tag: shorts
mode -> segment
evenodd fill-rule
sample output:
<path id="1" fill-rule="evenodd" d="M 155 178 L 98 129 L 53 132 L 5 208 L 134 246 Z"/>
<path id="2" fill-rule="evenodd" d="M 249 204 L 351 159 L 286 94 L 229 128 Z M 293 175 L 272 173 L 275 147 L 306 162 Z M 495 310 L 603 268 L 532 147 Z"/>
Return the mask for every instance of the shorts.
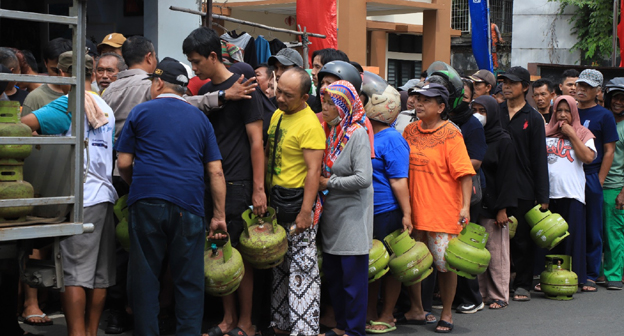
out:
<path id="1" fill-rule="evenodd" d="M 373 238 L 379 240 L 383 242 L 385 237 L 391 233 L 397 230 L 402 230 L 403 228 L 402 220 L 403 216 L 402 211 L 398 209 L 393 210 L 377 214 L 374 215 Z"/>
<path id="2" fill-rule="evenodd" d="M 252 203 L 253 182 L 247 180 L 243 181 L 232 181 L 226 182 L 226 196 L 225 207 L 227 228 L 231 243 L 233 247 L 237 246 L 244 227 L 245 223 L 241 216 L 243 212 L 247 210 Z M 209 186 L 207 185 L 205 201 L 205 210 L 206 230 L 210 231 L 210 222 L 213 216 L 213 212 L 212 199 Z"/>
<path id="3" fill-rule="evenodd" d="M 445 266 L 446 262 L 444 256 L 446 249 L 450 240 L 458 236 L 459 235 L 446 233 L 425 231 L 416 230 L 415 232 L 416 239 L 426 244 L 430 251 L 433 257 L 433 260 L 437 270 L 440 272 L 448 272 Z"/>
<path id="4" fill-rule="evenodd" d="M 115 229 L 113 218 L 113 204 L 106 202 L 84 208 L 84 223 L 92 223 L 95 227 L 95 232 L 75 235 L 62 239 L 60 243 L 64 275 L 65 286 L 76 286 L 90 289 L 99 288 L 107 288 L 115 285 L 116 269 Z"/>

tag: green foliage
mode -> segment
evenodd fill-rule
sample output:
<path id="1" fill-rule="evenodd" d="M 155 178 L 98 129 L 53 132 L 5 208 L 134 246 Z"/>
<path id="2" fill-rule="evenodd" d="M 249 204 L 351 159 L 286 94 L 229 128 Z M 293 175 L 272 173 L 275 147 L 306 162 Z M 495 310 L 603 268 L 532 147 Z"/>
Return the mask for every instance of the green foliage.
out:
<path id="1" fill-rule="evenodd" d="M 612 39 L 613 35 L 612 31 L 613 19 L 613 0 L 548 0 L 554 2 L 558 2 L 561 4 L 560 9 L 561 14 L 569 6 L 573 6 L 575 10 L 570 22 L 573 26 L 572 33 L 577 35 L 578 39 L 577 43 L 573 46 L 573 50 L 581 50 L 583 60 L 589 63 L 598 63 L 602 60 L 609 58 L 612 52 Z"/>

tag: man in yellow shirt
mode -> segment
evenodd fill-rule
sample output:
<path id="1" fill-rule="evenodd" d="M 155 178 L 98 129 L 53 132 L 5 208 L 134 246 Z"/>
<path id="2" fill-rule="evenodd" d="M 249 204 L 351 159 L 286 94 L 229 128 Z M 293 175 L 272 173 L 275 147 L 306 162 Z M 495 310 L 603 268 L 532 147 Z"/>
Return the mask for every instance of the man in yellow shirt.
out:
<path id="1" fill-rule="evenodd" d="M 275 188 L 287 188 L 294 191 L 303 189 L 303 200 L 298 214 L 291 214 L 290 220 L 278 215 L 278 223 L 289 228 L 294 222 L 297 231 L 287 233 L 289 248 L 283 263 L 274 268 L 273 293 L 271 306 L 272 320 L 271 325 L 277 334 L 317 335 L 319 331 L 320 301 L 320 279 L 317 259 L 316 242 L 317 227 L 312 222 L 313 208 L 316 201 L 321 170 L 321 163 L 325 146 L 325 134 L 317 117 L 306 103 L 311 85 L 310 77 L 303 68 L 293 67 L 281 75 L 276 92 L 278 109 L 272 117 L 268 132 L 269 138 L 266 151 L 268 164 L 267 175 L 267 183 L 273 196 Z"/>

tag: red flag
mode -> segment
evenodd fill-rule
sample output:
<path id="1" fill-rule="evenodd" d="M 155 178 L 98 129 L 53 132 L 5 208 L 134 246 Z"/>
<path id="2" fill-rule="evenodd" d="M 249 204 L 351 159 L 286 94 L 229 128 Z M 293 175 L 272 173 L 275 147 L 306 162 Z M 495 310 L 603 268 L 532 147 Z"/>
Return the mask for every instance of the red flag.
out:
<path id="1" fill-rule="evenodd" d="M 326 39 L 310 37 L 312 43 L 309 47 L 308 63 L 311 64 L 311 56 L 314 51 L 326 48 L 337 48 L 337 9 L 336 0 L 297 0 L 296 7 L 297 23 L 302 29 L 306 28 L 306 32 L 326 35 Z"/>
<path id="2" fill-rule="evenodd" d="M 620 67 L 624 67 L 624 12 L 622 12 L 622 9 L 624 9 L 624 0 L 621 0 L 620 17 L 620 22 L 618 25 L 617 29 L 617 33 L 619 40 L 620 50 L 620 54 L 621 60 Z"/>

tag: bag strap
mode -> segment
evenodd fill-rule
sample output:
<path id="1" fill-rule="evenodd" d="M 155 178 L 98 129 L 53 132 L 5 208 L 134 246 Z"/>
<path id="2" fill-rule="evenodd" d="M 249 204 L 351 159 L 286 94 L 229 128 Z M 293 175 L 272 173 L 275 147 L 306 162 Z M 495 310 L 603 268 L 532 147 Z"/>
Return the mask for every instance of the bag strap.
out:
<path id="1" fill-rule="evenodd" d="M 273 178 L 274 174 L 274 170 L 276 154 L 277 146 L 279 138 L 280 132 L 280 127 L 283 115 L 284 114 L 282 114 L 279 119 L 275 130 L 273 147 L 271 160 L 270 171 L 271 176 L 269 185 L 272 185 Z"/>

